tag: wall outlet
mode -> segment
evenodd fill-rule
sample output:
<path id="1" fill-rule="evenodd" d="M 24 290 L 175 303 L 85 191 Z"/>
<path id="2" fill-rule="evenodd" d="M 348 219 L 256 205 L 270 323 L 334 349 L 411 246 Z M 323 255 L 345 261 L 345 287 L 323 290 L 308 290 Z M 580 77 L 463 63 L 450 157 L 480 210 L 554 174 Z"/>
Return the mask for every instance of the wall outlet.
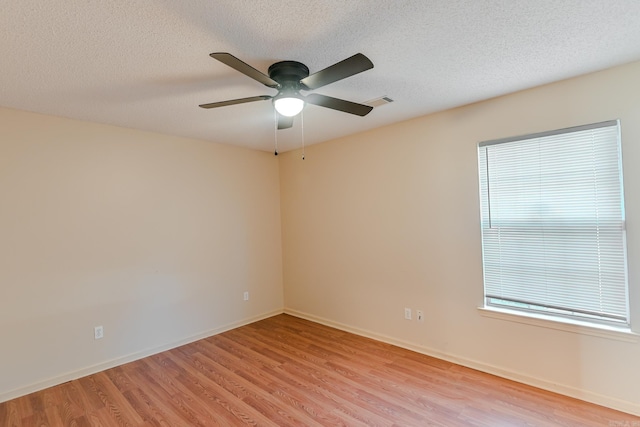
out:
<path id="1" fill-rule="evenodd" d="M 247 291 L 245 291 L 243 295 L 243 297 L 244 301 L 248 301 L 249 299 L 249 292 Z"/>
<path id="2" fill-rule="evenodd" d="M 405 308 L 404 311 L 404 316 L 406 320 L 411 320 L 412 318 L 412 312 L 411 308 Z"/>
<path id="3" fill-rule="evenodd" d="M 103 326 L 97 326 L 95 327 L 94 328 L 94 339 L 99 340 L 97 339 L 102 339 L 104 336 L 104 331 Z"/>
<path id="4" fill-rule="evenodd" d="M 422 310 L 416 310 L 416 315 L 417 321 L 421 322 L 424 321 L 424 314 Z"/>

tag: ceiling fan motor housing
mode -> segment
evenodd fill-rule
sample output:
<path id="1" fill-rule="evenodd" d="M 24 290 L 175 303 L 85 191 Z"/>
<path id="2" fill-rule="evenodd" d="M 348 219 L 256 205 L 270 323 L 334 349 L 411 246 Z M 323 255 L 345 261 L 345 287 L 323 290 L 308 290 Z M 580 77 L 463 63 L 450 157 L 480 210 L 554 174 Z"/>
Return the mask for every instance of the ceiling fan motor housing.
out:
<path id="1" fill-rule="evenodd" d="M 297 91 L 301 89 L 308 90 L 305 86 L 300 83 L 301 80 L 309 76 L 309 70 L 307 66 L 299 62 L 293 61 L 281 61 L 271 65 L 268 70 L 269 77 L 277 82 L 281 85 L 281 89 L 290 89 Z"/>

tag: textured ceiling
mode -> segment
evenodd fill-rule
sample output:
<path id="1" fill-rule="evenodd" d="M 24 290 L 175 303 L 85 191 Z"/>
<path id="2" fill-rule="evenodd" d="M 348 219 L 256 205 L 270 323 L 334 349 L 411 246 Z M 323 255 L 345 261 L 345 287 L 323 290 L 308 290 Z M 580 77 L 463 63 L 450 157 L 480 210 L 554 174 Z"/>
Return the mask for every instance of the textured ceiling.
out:
<path id="1" fill-rule="evenodd" d="M 359 52 L 369 56 L 376 68 L 322 88 L 315 92 L 361 103 L 385 95 L 396 101 L 374 109 L 366 118 L 309 105 L 304 111 L 304 141 L 311 144 L 636 60 L 640 60 L 640 1 L 636 0 L 298 0 L 134 0 L 4 0 L 0 7 L 0 105 L 25 110 L 272 151 L 274 147 L 274 114 L 270 100 L 209 110 L 198 108 L 201 103 L 276 93 L 208 56 L 212 52 L 230 52 L 266 74 L 269 64 L 285 59 L 303 62 L 314 72 Z M 276 132 L 280 152 L 302 145 L 302 123 L 298 118 L 293 128 Z"/>

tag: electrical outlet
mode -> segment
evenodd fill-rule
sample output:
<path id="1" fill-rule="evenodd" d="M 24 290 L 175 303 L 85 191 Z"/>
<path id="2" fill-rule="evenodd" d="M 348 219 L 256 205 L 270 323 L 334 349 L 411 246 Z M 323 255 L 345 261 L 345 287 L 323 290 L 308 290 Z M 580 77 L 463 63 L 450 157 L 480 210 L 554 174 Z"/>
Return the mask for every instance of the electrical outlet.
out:
<path id="1" fill-rule="evenodd" d="M 243 295 L 243 297 L 244 301 L 248 301 L 249 299 L 249 292 L 247 291 L 245 291 Z"/>
<path id="2" fill-rule="evenodd" d="M 104 336 L 104 331 L 103 326 L 97 326 L 95 327 L 94 328 L 94 339 L 99 340 L 97 339 L 102 339 Z"/>
<path id="3" fill-rule="evenodd" d="M 404 316 L 406 320 L 411 320 L 412 318 L 412 312 L 411 308 L 405 308 L 404 311 Z"/>
<path id="4" fill-rule="evenodd" d="M 416 315 L 417 321 L 421 322 L 424 321 L 424 314 L 422 310 L 416 310 Z"/>

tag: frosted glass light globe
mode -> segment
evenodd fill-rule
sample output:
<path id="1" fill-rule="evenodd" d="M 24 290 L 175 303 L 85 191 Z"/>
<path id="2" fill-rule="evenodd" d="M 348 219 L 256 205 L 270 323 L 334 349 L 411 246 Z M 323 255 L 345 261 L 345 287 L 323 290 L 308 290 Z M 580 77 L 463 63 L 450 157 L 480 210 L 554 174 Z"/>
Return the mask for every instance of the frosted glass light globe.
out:
<path id="1" fill-rule="evenodd" d="M 274 106 L 277 112 L 283 116 L 292 117 L 300 113 L 304 106 L 304 102 L 302 99 L 294 97 L 282 97 L 274 100 Z"/>

